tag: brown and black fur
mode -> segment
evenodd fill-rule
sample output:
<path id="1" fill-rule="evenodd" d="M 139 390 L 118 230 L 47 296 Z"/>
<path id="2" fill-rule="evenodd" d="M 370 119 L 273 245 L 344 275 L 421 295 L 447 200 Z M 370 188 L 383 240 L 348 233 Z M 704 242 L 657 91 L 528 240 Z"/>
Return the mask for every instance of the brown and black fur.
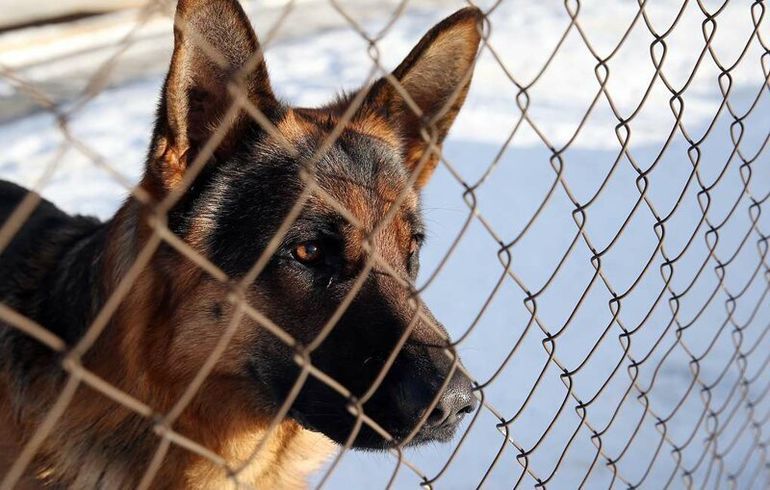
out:
<path id="1" fill-rule="evenodd" d="M 182 184 L 190 166 L 220 123 L 229 129 L 193 182 L 166 216 L 169 229 L 235 280 L 243 277 L 262 253 L 303 190 L 302 170 L 359 94 L 364 102 L 313 169 L 320 188 L 347 208 L 362 228 L 351 225 L 318 193 L 312 195 L 262 273 L 243 293 L 248 302 L 304 345 L 310 344 L 355 282 L 367 260 L 365 237 L 396 204 L 394 215 L 370 240 L 391 271 L 375 266 L 329 336 L 312 355 L 312 363 L 358 396 L 364 395 L 406 329 L 412 328 L 390 371 L 363 409 L 396 439 L 389 443 L 365 425 L 353 443 L 359 449 L 384 449 L 408 436 L 435 396 L 440 400 L 412 443 L 449 440 L 463 415 L 475 407 L 470 381 L 457 370 L 440 394 L 453 362 L 444 354 L 447 337 L 414 316 L 418 307 L 428 319 L 433 316 L 391 272 L 414 281 L 423 236 L 419 194 L 439 160 L 423 136 L 439 148 L 465 98 L 480 38 L 481 14 L 475 7 L 461 10 L 431 29 L 393 74 L 424 114 L 416 117 L 403 95 L 384 79 L 316 110 L 290 107 L 274 96 L 256 36 L 236 0 L 179 0 L 174 53 L 163 89 L 141 189 L 159 203 Z M 235 314 L 226 285 L 214 279 L 168 245 L 161 244 L 82 363 L 87 369 L 162 414 L 169 411 L 198 371 Z M 108 222 L 70 216 L 43 199 L 0 256 L 0 301 L 60 337 L 69 346 L 76 344 L 152 235 L 153 208 L 131 197 Z M 245 461 L 263 437 L 266 429 L 300 372 L 291 348 L 246 316 L 211 374 L 173 426 L 176 431 L 222 456 L 233 468 Z M 82 385 L 25 473 L 21 486 L 63 488 L 135 488 L 160 442 L 151 422 Z M 301 488 L 308 473 L 320 465 L 336 443 L 346 441 L 355 423 L 342 396 L 311 376 L 271 440 L 239 477 L 259 488 Z M 0 476 L 6 472 L 62 390 L 68 374 L 59 367 L 62 356 L 0 321 Z M 228 480 L 221 468 L 173 444 L 152 484 L 158 488 L 221 488 Z M 231 101 L 228 83 L 238 84 L 250 103 L 274 125 L 279 134 L 267 132 L 244 110 L 223 122 Z M 28 192 L 12 183 L 0 183 L 0 222 L 5 221 Z M 309 263 L 298 259 L 297 247 L 309 243 L 322 251 L 320 260 Z M 199 46 L 202 41 L 222 55 L 213 60 Z"/>

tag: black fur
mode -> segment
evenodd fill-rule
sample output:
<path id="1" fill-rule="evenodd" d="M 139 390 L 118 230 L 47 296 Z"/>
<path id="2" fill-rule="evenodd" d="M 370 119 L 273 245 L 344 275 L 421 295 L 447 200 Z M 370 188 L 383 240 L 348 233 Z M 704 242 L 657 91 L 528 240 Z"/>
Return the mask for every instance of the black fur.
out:
<path id="1" fill-rule="evenodd" d="M 0 301 L 46 328 L 70 346 L 80 338 L 100 304 L 102 293 L 101 282 L 101 258 L 104 245 L 106 226 L 93 218 L 68 215 L 43 198 L 0 255 Z M 12 373 L 11 379 L 19 393 L 23 393 L 37 376 L 47 376 L 55 379 L 60 375 L 55 362 L 57 356 L 45 346 L 14 328 L 4 327 L 0 320 L 0 366 Z M 0 223 L 4 223 L 30 191 L 9 182 L 0 181 Z"/>

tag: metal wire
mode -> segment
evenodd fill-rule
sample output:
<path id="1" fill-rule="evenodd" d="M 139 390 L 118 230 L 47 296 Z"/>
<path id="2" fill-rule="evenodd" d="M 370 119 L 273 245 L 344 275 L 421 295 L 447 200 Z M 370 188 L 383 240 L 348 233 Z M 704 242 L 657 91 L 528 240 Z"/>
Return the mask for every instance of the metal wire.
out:
<path id="1" fill-rule="evenodd" d="M 56 157 L 73 148 L 109 174 L 141 203 L 151 209 L 151 235 L 80 340 L 72 346 L 8 306 L 0 303 L 0 319 L 4 328 L 15 328 L 61 354 L 61 367 L 69 374 L 60 394 L 1 483 L 2 489 L 14 487 L 83 384 L 152 422 L 159 444 L 141 479 L 140 488 L 150 488 L 170 448 L 176 446 L 196 454 L 224 469 L 236 485 L 250 486 L 240 475 L 250 462 L 259 458 L 265 442 L 285 417 L 305 382 L 312 376 L 347 398 L 356 426 L 319 481 L 325 485 L 365 424 L 387 440 L 393 439 L 363 408 L 395 361 L 395 356 L 418 319 L 440 330 L 416 308 L 409 327 L 365 396 L 359 400 L 344 386 L 312 364 L 311 355 L 328 336 L 373 269 L 387 272 L 417 298 L 432 286 L 472 227 L 480 226 L 496 244 L 501 272 L 472 322 L 453 342 L 448 339 L 445 352 L 453 361 L 452 370 L 462 369 L 474 380 L 481 407 L 454 442 L 448 460 L 432 475 L 408 458 L 404 446 L 426 421 L 428 410 L 410 436 L 391 451 L 396 465 L 386 481 L 390 488 L 404 466 L 428 488 L 451 484 L 446 470 L 463 463 L 461 449 L 471 441 L 470 434 L 491 419 L 500 433 L 500 446 L 478 478 L 479 487 L 504 464 L 521 466 L 510 486 L 545 487 L 557 479 L 578 438 L 588 438 L 596 451 L 585 459 L 579 486 L 589 485 L 601 474 L 607 487 L 649 485 L 656 468 L 669 468 L 658 484 L 693 487 L 726 485 L 757 488 L 770 484 L 767 425 L 770 419 L 767 339 L 770 321 L 761 311 L 770 290 L 769 238 L 760 218 L 770 195 L 753 177 L 758 167 L 768 164 L 766 148 L 770 133 L 753 155 L 741 144 L 754 114 L 770 88 L 770 48 L 761 28 L 767 10 L 764 0 L 741 3 L 754 27 L 736 59 L 726 64 L 712 44 L 728 0 L 710 8 L 703 0 L 685 0 L 673 8 L 674 18 L 663 31 L 651 21 L 646 0 L 639 0 L 634 18 L 611 49 L 598 49 L 591 41 L 581 0 L 565 0 L 562 6 L 568 22 L 550 54 L 528 82 L 517 79 L 500 54 L 507 48 L 494 45 L 495 12 L 505 0 L 500 0 L 485 10 L 480 55 L 493 59 L 509 81 L 516 122 L 494 158 L 474 182 L 465 181 L 457 165 L 441 154 L 441 164 L 463 190 L 459 197 L 469 211 L 443 258 L 419 288 L 390 268 L 373 243 L 377 231 L 394 217 L 389 212 L 366 237 L 368 260 L 349 293 L 312 343 L 304 346 L 247 300 L 244 292 L 257 279 L 311 196 L 320 197 L 354 226 L 364 229 L 349 210 L 318 186 L 315 167 L 359 108 L 365 93 L 356 98 L 314 155 L 303 163 L 303 191 L 268 246 L 244 278 L 235 281 L 166 226 L 166 213 L 182 198 L 228 132 L 223 122 L 191 164 L 182 181 L 162 202 L 156 202 L 70 130 L 72 118 L 104 89 L 122 54 L 135 42 L 134 33 L 152 14 L 172 15 L 173 5 L 152 0 L 139 13 L 136 26 L 88 82 L 74 104 L 64 110 L 43 90 L 9 67 L 0 66 L 0 77 L 54 116 L 64 138 Z M 228 290 L 227 301 L 234 307 L 232 319 L 186 390 L 167 413 L 161 413 L 106 382 L 81 364 L 161 244 L 171 247 Z M 243 319 L 249 318 L 292 348 L 301 373 L 248 461 L 230 461 L 174 430 L 175 422 L 204 383 Z M 533 132 L 548 152 L 552 178 L 543 197 L 516 236 L 500 232 L 480 208 L 480 192 L 495 177 L 513 140 L 525 130 Z M 595 61 L 596 89 L 574 132 L 559 146 L 531 113 L 533 94 L 569 36 L 576 36 Z M 482 331 L 486 314 L 506 286 L 520 291 L 528 317 L 501 362 L 486 379 L 477 378 L 458 363 L 457 351 Z M 572 190 L 566 170 L 570 150 L 591 116 L 604 104 L 610 108 L 617 142 L 615 159 L 593 194 L 582 199 Z M 539 285 L 529 283 L 515 268 L 524 258 L 518 247 L 559 197 L 571 202 L 574 225 L 565 251 Z M 639 102 L 630 109 L 621 109 L 608 86 L 614 72 L 611 67 L 633 30 L 643 28 L 652 35 L 647 63 L 655 69 Z M 635 122 L 654 90 L 667 90 L 673 124 L 651 163 L 644 165 L 631 144 Z M 634 204 L 603 246 L 589 231 L 588 222 L 619 171 L 632 171 L 636 190 Z M 703 48 L 686 80 L 677 82 L 667 76 L 666 59 L 673 33 L 687 8 L 697 8 L 702 18 Z M 543 347 L 538 374 L 516 410 L 498 408 L 487 392 L 511 376 L 505 369 L 529 347 L 526 340 L 534 335 Z M 654 222 L 647 231 L 656 243 L 649 255 L 625 257 L 640 269 L 631 283 L 623 286 L 608 272 L 605 259 L 617 250 L 628 228 L 642 216 Z M 705 65 L 717 69 L 721 103 L 700 135 L 686 125 L 684 95 Z M 677 139 L 685 141 L 689 175 L 669 210 L 660 210 L 650 196 L 656 170 Z M 380 43 L 403 14 L 409 1 L 401 1 L 380 31 L 372 35 L 336 0 L 328 2 L 366 43 L 372 64 L 366 81 L 385 75 L 419 117 L 419 108 L 380 61 Z M 564 359 L 578 317 L 593 294 L 606 294 L 609 317 L 579 364 Z M 566 263 L 582 253 L 589 256 L 582 292 L 563 301 L 572 306 L 563 322 L 551 323 L 542 312 Z M 533 401 L 556 372 L 561 383 L 551 414 L 536 414 L 544 427 L 534 441 L 525 442 L 517 433 L 517 423 L 533 414 Z M 741 112 L 732 99 L 735 69 L 750 62 L 760 66 L 765 77 L 750 106 Z M 586 394 L 575 386 L 595 354 L 614 336 L 620 352 L 614 364 L 605 365 L 597 389 Z M 688 193 L 696 193 L 700 217 L 683 246 L 677 248 L 665 240 Z M 683 355 L 690 369 L 684 393 L 662 406 L 655 394 L 664 389 L 666 360 Z M 716 175 L 701 168 L 708 141 L 721 121 L 729 121 L 730 151 Z M 247 113 L 291 153 L 295 149 L 257 108 L 250 103 L 238 83 L 229 84 L 233 102 L 228 114 Z M 662 284 L 638 321 L 627 321 L 620 312 L 657 268 Z M 38 204 L 39 196 L 31 192 L 0 229 L 0 252 L 7 246 Z M 176 23 L 215 64 L 226 65 L 225 58 L 188 25 Z M 654 452 L 641 459 L 631 454 L 638 437 L 654 428 Z M 747 222 L 733 250 L 719 249 L 719 238 L 732 232 L 742 213 Z M 596 408 L 612 383 L 624 387 L 609 414 L 601 414 Z M 727 175 L 738 172 L 741 193 L 729 200 L 717 190 Z M 622 411 L 636 411 L 623 444 L 609 444 L 619 429 Z M 263 41 L 263 49 L 298 5 L 290 0 Z M 564 422 L 572 427 L 555 455 L 546 443 Z M 631 350 L 641 331 L 656 338 L 646 351 Z M 706 321 L 709 340 L 692 345 L 691 331 Z M 685 438 L 673 430 L 682 413 L 694 423 Z M 729 457 L 744 434 L 750 439 L 737 463 Z M 694 284 L 708 279 L 712 289 L 700 300 Z M 686 260 L 698 246 L 706 248 L 695 268 Z M 243 66 L 233 68 L 248 72 L 261 60 L 261 51 Z M 35 188 L 43 188 L 58 163 L 54 160 Z M 726 338 L 733 344 L 730 356 L 714 348 Z M 717 364 L 717 377 L 704 375 L 705 362 Z M 670 313 L 662 324 L 654 315 L 667 305 Z M 715 201 L 728 210 L 721 219 L 714 216 Z M 753 266 L 741 264 L 740 254 L 750 254 Z M 710 309 L 721 301 L 725 311 L 717 316 Z M 751 314 L 735 316 L 739 305 Z M 438 149 L 425 130 L 426 144 Z M 550 464 L 538 456 L 551 452 Z M 749 291 L 759 287 L 758 300 Z M 762 51 L 757 60 L 751 49 Z"/>

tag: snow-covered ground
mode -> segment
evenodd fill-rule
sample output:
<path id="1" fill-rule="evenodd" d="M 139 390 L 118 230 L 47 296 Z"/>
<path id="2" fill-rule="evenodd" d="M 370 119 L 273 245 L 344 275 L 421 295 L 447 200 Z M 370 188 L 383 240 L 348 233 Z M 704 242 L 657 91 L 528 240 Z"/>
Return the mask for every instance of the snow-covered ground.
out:
<path id="1" fill-rule="evenodd" d="M 451 464 L 436 482 L 435 488 L 513 487 L 526 468 L 553 488 L 576 488 L 587 474 L 601 444 L 601 453 L 585 483 L 589 488 L 621 487 L 641 481 L 646 488 L 672 487 L 726 485 L 765 488 L 770 484 L 765 447 L 770 441 L 767 359 L 770 337 L 763 334 L 770 325 L 770 261 L 765 256 L 770 225 L 765 198 L 770 191 L 770 159 L 764 146 L 770 132 L 770 97 L 766 83 L 770 56 L 755 37 L 743 53 L 753 31 L 750 2 L 731 0 L 718 16 L 710 48 L 725 70 L 721 89 L 729 91 L 729 107 L 721 105 L 720 69 L 704 46 L 703 15 L 696 2 L 686 2 L 677 26 L 666 38 L 662 75 L 677 92 L 687 86 L 678 102 L 658 77 L 639 112 L 635 111 L 655 75 L 650 46 L 654 39 L 644 20 L 662 35 L 683 7 L 677 0 L 650 0 L 620 49 L 607 62 L 606 88 L 619 115 L 629 120 L 628 155 L 618 159 L 625 132 L 602 94 L 585 117 L 600 87 L 594 69 L 598 64 L 573 26 L 552 61 L 540 72 L 571 22 L 564 1 L 504 0 L 492 14 L 490 44 L 515 80 L 523 87 L 534 82 L 522 96 L 487 48 L 483 50 L 469 98 L 445 146 L 447 165 L 441 166 L 424 195 L 430 237 L 423 254 L 422 284 L 428 280 L 462 229 L 469 212 L 458 177 L 470 187 L 487 175 L 475 192 L 478 214 L 497 237 L 474 217 L 448 261 L 427 286 L 423 296 L 456 339 L 473 328 L 458 348 L 468 369 L 485 388 L 484 397 L 509 422 L 507 443 L 490 411 L 482 409 Z M 40 113 L 0 126 L 0 177 L 36 187 L 48 168 L 54 168 L 41 191 L 66 210 L 109 217 L 127 193 L 123 186 L 65 139 L 52 117 Z M 272 45 L 266 55 L 276 91 L 299 106 L 324 102 L 340 88 L 359 85 L 371 66 L 366 43 L 351 29 L 337 29 Z M 161 79 L 154 75 L 104 92 L 72 116 L 68 129 L 130 184 L 139 177 Z M 635 19 L 639 3 L 629 0 L 581 3 L 577 23 L 599 56 L 607 57 Z M 412 5 L 378 44 L 383 65 L 394 67 L 429 26 L 463 4 L 458 1 Z M 330 488 L 374 488 L 386 486 L 398 462 L 389 455 L 346 452 L 326 485 Z M 405 457 L 430 479 L 439 474 L 458 441 L 405 451 Z M 394 486 L 412 489 L 421 479 L 402 464 Z M 568 251 L 579 230 L 571 199 L 584 206 L 584 236 Z M 681 130 L 672 131 L 682 107 L 681 126 L 699 148 L 691 149 Z M 758 29 L 766 46 L 770 40 L 770 21 L 765 18 Z M 309 12 L 299 9 L 288 22 L 300 22 Z M 385 20 L 364 26 L 373 34 L 385 25 Z M 528 98 L 527 122 L 519 124 L 522 106 Z M 705 9 L 719 10 L 719 1 L 701 1 Z M 521 483 L 528 487 L 537 482 L 527 473 Z M 660 44 L 651 50 L 659 60 L 664 50 Z M 528 453 L 518 463 L 516 445 Z M 501 255 L 498 240 L 512 245 Z M 700 228 L 701 206 L 709 206 Z M 655 232 L 666 236 L 661 250 Z M 603 277 L 595 276 L 595 264 L 600 263 Z M 565 379 L 559 365 L 574 373 Z M 506 151 L 499 152 L 516 127 Z M 657 227 L 653 213 L 666 220 Z M 647 201 L 637 205 L 643 188 Z M 690 178 L 696 160 L 698 176 Z"/>

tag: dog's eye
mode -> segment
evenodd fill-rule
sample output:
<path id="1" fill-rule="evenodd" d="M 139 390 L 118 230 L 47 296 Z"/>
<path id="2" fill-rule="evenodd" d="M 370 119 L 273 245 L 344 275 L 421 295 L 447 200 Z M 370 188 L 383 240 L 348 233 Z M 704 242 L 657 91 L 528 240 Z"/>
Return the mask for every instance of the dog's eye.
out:
<path id="1" fill-rule="evenodd" d="M 300 262 L 307 265 L 317 264 L 323 257 L 323 251 L 320 243 L 316 241 L 308 241 L 296 245 L 293 250 L 293 257 Z"/>

